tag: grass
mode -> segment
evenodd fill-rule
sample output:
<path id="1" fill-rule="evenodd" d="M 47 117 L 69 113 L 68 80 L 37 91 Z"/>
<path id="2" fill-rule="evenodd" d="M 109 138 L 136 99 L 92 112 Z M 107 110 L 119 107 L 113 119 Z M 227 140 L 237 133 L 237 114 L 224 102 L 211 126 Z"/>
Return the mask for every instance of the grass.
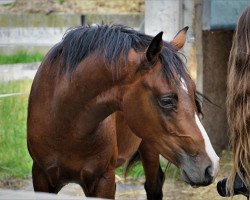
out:
<path id="1" fill-rule="evenodd" d="M 141 177 L 144 176 L 144 173 L 142 165 L 139 161 L 138 163 L 133 166 L 129 171 L 127 175 L 127 176 L 132 177 L 133 180 L 136 180 Z M 123 176 L 124 175 L 125 165 L 123 165 L 117 168 L 116 169 L 116 174 L 120 176 Z"/>
<path id="2" fill-rule="evenodd" d="M 23 95 L 0 98 L 0 162 L 0 179 L 6 179 L 11 177 L 20 178 L 24 178 L 30 175 L 31 169 L 31 159 L 28 153 L 26 145 L 26 123 L 27 109 L 27 105 L 28 94 Z M 22 92 L 29 92 L 31 84 L 31 81 L 14 81 L 12 82 L 0 82 L 0 94 Z"/>
<path id="3" fill-rule="evenodd" d="M 65 3 L 65 0 L 58 0 L 58 3 L 62 5 L 63 4 Z"/>
<path id="4" fill-rule="evenodd" d="M 22 63 L 26 63 L 41 62 L 44 56 L 43 54 L 39 53 L 30 53 L 23 51 L 19 51 L 14 53 L 13 54 L 7 55 L 0 54 L 0 64 L 11 64 Z"/>
<path id="5" fill-rule="evenodd" d="M 179 177 L 180 173 L 179 169 L 173 165 L 167 165 L 167 163 L 162 161 L 160 163 L 162 169 L 165 174 L 166 177 L 171 180 L 175 180 Z M 134 167 L 131 168 L 128 173 L 127 176 L 132 177 L 133 180 L 137 180 L 141 177 L 144 176 L 144 172 L 143 167 L 141 163 L 142 162 L 139 162 L 135 164 Z M 123 165 L 116 169 L 116 174 L 117 174 L 122 176 L 124 174 L 125 166 L 126 165 Z"/>

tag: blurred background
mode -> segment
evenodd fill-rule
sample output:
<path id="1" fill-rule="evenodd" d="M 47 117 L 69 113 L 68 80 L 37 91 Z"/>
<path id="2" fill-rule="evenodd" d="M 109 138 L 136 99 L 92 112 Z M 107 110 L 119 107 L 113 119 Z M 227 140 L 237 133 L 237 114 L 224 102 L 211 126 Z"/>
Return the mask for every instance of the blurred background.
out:
<path id="1" fill-rule="evenodd" d="M 0 188 L 11 189 L 32 190 L 31 177 L 31 159 L 27 151 L 26 142 L 26 122 L 28 97 L 33 78 L 44 56 L 53 45 L 59 42 L 68 28 L 88 24 L 123 24 L 150 35 L 154 35 L 164 30 L 164 39 L 169 42 L 182 27 L 189 26 L 188 37 L 185 47 L 182 51 L 186 58 L 186 63 L 191 75 L 196 82 L 198 91 L 200 91 L 219 107 L 213 105 L 206 102 L 203 103 L 204 118 L 203 123 L 215 148 L 221 159 L 221 168 L 218 180 L 226 176 L 232 167 L 229 137 L 225 106 L 227 65 L 234 30 L 238 19 L 244 9 L 250 4 L 250 0 L 0 0 Z M 209 187 L 194 189 L 184 184 L 179 177 L 179 170 L 172 166 L 166 170 L 166 182 L 164 186 L 164 199 L 198 200 L 225 199 L 217 195 L 215 183 Z M 126 180 L 122 177 L 123 168 L 117 169 L 117 199 L 146 199 L 143 187 L 143 171 L 140 163 L 131 172 Z M 63 189 L 60 193 L 78 196 L 84 195 L 77 185 L 71 184 Z M 166 161 L 162 160 L 162 166 L 166 167 Z M 240 196 L 233 199 L 245 199 Z"/>

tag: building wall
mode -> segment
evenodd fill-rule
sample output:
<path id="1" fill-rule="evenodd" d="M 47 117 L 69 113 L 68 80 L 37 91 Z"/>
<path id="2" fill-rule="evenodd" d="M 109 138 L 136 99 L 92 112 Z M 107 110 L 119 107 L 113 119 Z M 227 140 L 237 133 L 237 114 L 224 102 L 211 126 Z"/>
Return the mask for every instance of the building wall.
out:
<path id="1" fill-rule="evenodd" d="M 187 60 L 187 65 L 192 77 L 196 80 L 196 67 L 197 69 L 196 51 L 194 34 L 194 15 L 195 10 L 194 10 L 196 2 L 191 0 L 159 0 L 155 1 L 149 0 L 145 0 L 145 33 L 153 36 L 162 31 L 164 32 L 163 37 L 164 41 L 171 41 L 177 33 L 180 30 L 186 26 L 189 26 L 189 29 L 187 33 L 187 40 L 184 48 L 180 50 L 186 56 Z"/>
<path id="2" fill-rule="evenodd" d="M 203 47 L 203 94 L 220 107 L 217 107 L 208 103 L 204 107 L 204 117 L 203 123 L 206 129 L 210 136 L 211 141 L 218 153 L 224 149 L 228 148 L 229 144 L 229 136 L 227 120 L 226 115 L 226 105 L 225 107 L 226 97 L 227 65 L 230 51 L 232 43 L 233 30 L 225 30 L 223 31 L 203 31 L 203 39 L 202 43 Z"/>
<path id="3" fill-rule="evenodd" d="M 121 24 L 132 27 L 138 30 L 143 21 L 144 16 L 141 14 L 120 14 L 116 15 L 108 14 L 103 15 L 93 14 L 82 15 L 78 14 L 51 14 L 47 15 L 41 14 L 35 14 L 21 13 L 23 14 L 0 13 L 0 53 L 7 54 L 12 53 L 16 51 L 23 50 L 31 52 L 40 52 L 45 53 L 55 44 L 59 42 L 65 33 L 67 29 L 84 24 L 101 24 L 102 22 L 108 24 Z"/>

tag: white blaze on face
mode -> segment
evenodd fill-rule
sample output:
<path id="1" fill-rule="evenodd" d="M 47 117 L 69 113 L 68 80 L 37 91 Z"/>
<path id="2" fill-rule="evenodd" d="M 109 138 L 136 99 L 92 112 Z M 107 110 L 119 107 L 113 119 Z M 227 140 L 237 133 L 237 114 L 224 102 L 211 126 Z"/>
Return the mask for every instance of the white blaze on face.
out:
<path id="1" fill-rule="evenodd" d="M 181 85 L 185 92 L 188 93 L 188 91 L 186 83 L 182 77 L 181 80 Z"/>
<path id="2" fill-rule="evenodd" d="M 200 121 L 200 120 L 196 113 L 195 115 L 195 119 L 196 123 L 199 128 L 204 139 L 205 145 L 205 149 L 208 155 L 212 162 L 212 173 L 211 175 L 215 178 L 217 176 L 219 168 L 219 158 L 214 150 L 212 146 L 209 138 L 203 126 Z"/>
<path id="3" fill-rule="evenodd" d="M 219 168 L 219 158 L 216 153 L 212 146 L 212 145 L 208 136 L 206 132 L 206 131 L 201 123 L 199 118 L 197 114 L 195 114 L 195 120 L 198 127 L 199 128 L 204 140 L 205 144 L 205 149 L 207 153 L 207 154 L 210 159 L 212 163 L 212 173 L 211 175 L 215 178 L 217 176 Z M 181 79 L 181 86 L 186 93 L 188 93 L 188 90 L 187 85 L 184 79 L 182 77 Z"/>

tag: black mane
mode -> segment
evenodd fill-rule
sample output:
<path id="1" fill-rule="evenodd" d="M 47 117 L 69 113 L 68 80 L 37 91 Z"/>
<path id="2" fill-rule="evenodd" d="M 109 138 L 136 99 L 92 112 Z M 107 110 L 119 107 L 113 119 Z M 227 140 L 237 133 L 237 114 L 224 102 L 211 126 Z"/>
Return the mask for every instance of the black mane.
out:
<path id="1" fill-rule="evenodd" d="M 96 25 L 94 26 L 82 26 L 73 28 L 68 31 L 64 36 L 61 42 L 52 48 L 49 59 L 51 63 L 59 56 L 61 56 L 61 70 L 71 73 L 75 70 L 77 66 L 83 59 L 92 54 L 99 55 L 104 55 L 105 62 L 111 66 L 112 70 L 116 70 L 118 61 L 121 56 L 127 58 L 129 50 L 132 48 L 136 51 L 140 52 L 144 52 L 149 45 L 153 37 L 139 32 L 127 27 L 120 25 L 114 25 L 110 26 L 106 25 Z M 164 47 L 160 56 L 161 61 L 163 65 L 164 74 L 165 74 L 168 81 L 175 79 L 174 73 L 186 79 L 187 75 L 187 71 L 185 66 L 178 54 L 178 52 L 173 48 L 171 44 L 165 42 Z"/>

